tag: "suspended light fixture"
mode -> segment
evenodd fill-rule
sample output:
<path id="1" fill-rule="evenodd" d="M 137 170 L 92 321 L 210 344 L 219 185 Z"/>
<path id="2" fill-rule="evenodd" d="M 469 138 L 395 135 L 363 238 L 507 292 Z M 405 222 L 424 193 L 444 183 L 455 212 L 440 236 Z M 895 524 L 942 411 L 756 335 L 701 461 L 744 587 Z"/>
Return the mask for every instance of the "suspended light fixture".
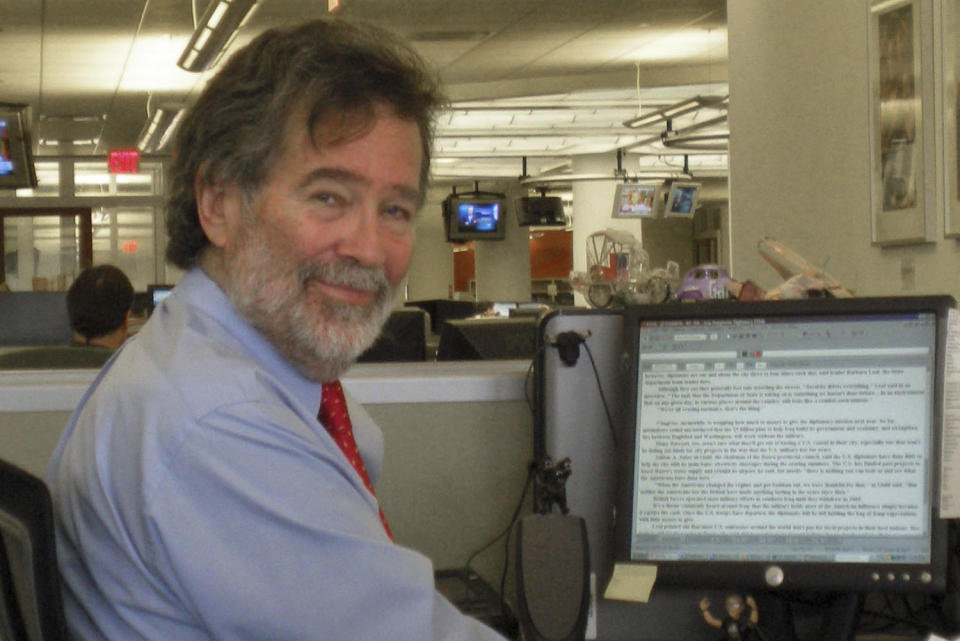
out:
<path id="1" fill-rule="evenodd" d="M 728 96 L 696 96 L 667 106 L 659 110 L 622 122 L 623 126 L 631 128 L 642 128 L 671 120 L 679 116 L 694 112 L 704 107 L 717 109 L 726 108 Z"/>
<path id="2" fill-rule="evenodd" d="M 212 66 L 236 34 L 240 26 L 254 7 L 257 0 L 212 0 L 203 15 L 177 63 L 182 69 L 192 72 L 202 72 Z"/>
<path id="3" fill-rule="evenodd" d="M 154 153 L 163 150 L 171 138 L 184 112 L 182 108 L 174 107 L 159 107 L 153 113 L 139 134 L 136 145 L 139 150 L 144 153 Z"/>

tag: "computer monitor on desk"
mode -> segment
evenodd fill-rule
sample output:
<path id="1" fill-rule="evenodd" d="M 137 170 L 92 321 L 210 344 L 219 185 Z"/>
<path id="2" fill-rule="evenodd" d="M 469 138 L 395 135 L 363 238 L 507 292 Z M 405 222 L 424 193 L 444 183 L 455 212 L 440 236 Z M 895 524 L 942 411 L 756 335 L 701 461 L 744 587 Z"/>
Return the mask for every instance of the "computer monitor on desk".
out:
<path id="1" fill-rule="evenodd" d="M 151 284 L 147 286 L 148 308 L 148 314 L 152 312 L 162 301 L 165 298 L 172 292 L 174 285 L 170 284 Z"/>
<path id="2" fill-rule="evenodd" d="M 503 318 L 489 317 L 446 321 L 443 325 L 437 351 L 437 361 L 458 360 L 483 360 L 530 359 L 536 354 L 537 344 L 538 319 L 534 317 Z"/>
<path id="3" fill-rule="evenodd" d="M 623 421 L 618 430 L 620 461 L 613 556 L 617 564 L 655 566 L 658 585 L 791 593 L 799 591 L 853 595 L 871 592 L 943 592 L 947 583 L 948 523 L 940 515 L 940 457 L 947 317 L 954 301 L 947 296 L 642 306 L 625 310 L 623 349 L 629 373 L 625 378 Z"/>

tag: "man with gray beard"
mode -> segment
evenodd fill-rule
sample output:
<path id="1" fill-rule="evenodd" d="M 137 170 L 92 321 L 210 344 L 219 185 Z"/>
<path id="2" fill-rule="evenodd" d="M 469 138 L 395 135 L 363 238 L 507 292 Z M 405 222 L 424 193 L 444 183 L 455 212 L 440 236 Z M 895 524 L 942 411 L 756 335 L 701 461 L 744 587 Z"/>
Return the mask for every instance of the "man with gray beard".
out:
<path id="1" fill-rule="evenodd" d="M 59 556 L 68 624 L 74 640 L 241 641 L 500 639 L 493 631 L 462 615 L 436 592 L 429 560 L 394 543 L 371 486 L 380 469 L 383 437 L 360 407 L 343 397 L 336 379 L 372 343 L 389 313 L 412 253 L 414 218 L 421 205 L 428 175 L 432 117 L 441 100 L 435 83 L 413 52 L 381 29 L 325 20 L 262 34 L 234 56 L 208 84 L 181 124 L 170 179 L 167 259 L 187 271 L 174 290 L 94 382 L 71 419 L 47 472 L 55 504 Z"/>

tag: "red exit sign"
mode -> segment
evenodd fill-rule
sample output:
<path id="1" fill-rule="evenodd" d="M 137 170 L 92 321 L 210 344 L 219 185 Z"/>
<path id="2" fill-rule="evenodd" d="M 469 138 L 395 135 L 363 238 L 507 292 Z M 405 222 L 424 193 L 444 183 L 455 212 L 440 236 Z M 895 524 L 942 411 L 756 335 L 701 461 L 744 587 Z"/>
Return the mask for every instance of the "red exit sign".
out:
<path id="1" fill-rule="evenodd" d="M 131 173 L 138 173 L 139 167 L 140 152 L 136 149 L 121 149 L 119 150 L 110 150 L 108 156 L 108 164 L 110 173 L 118 174 Z"/>

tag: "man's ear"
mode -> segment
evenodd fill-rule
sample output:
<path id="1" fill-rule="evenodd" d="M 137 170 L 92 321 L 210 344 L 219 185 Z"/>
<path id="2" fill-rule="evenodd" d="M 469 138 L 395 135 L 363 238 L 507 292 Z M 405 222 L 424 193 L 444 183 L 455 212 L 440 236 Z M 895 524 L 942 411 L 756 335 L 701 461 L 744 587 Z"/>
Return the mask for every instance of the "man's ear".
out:
<path id="1" fill-rule="evenodd" d="M 203 172 L 199 172 L 194 182 L 194 188 L 199 222 L 208 240 L 213 246 L 221 248 L 226 244 L 228 237 L 228 202 L 227 189 L 221 181 L 209 182 L 203 178 Z"/>

